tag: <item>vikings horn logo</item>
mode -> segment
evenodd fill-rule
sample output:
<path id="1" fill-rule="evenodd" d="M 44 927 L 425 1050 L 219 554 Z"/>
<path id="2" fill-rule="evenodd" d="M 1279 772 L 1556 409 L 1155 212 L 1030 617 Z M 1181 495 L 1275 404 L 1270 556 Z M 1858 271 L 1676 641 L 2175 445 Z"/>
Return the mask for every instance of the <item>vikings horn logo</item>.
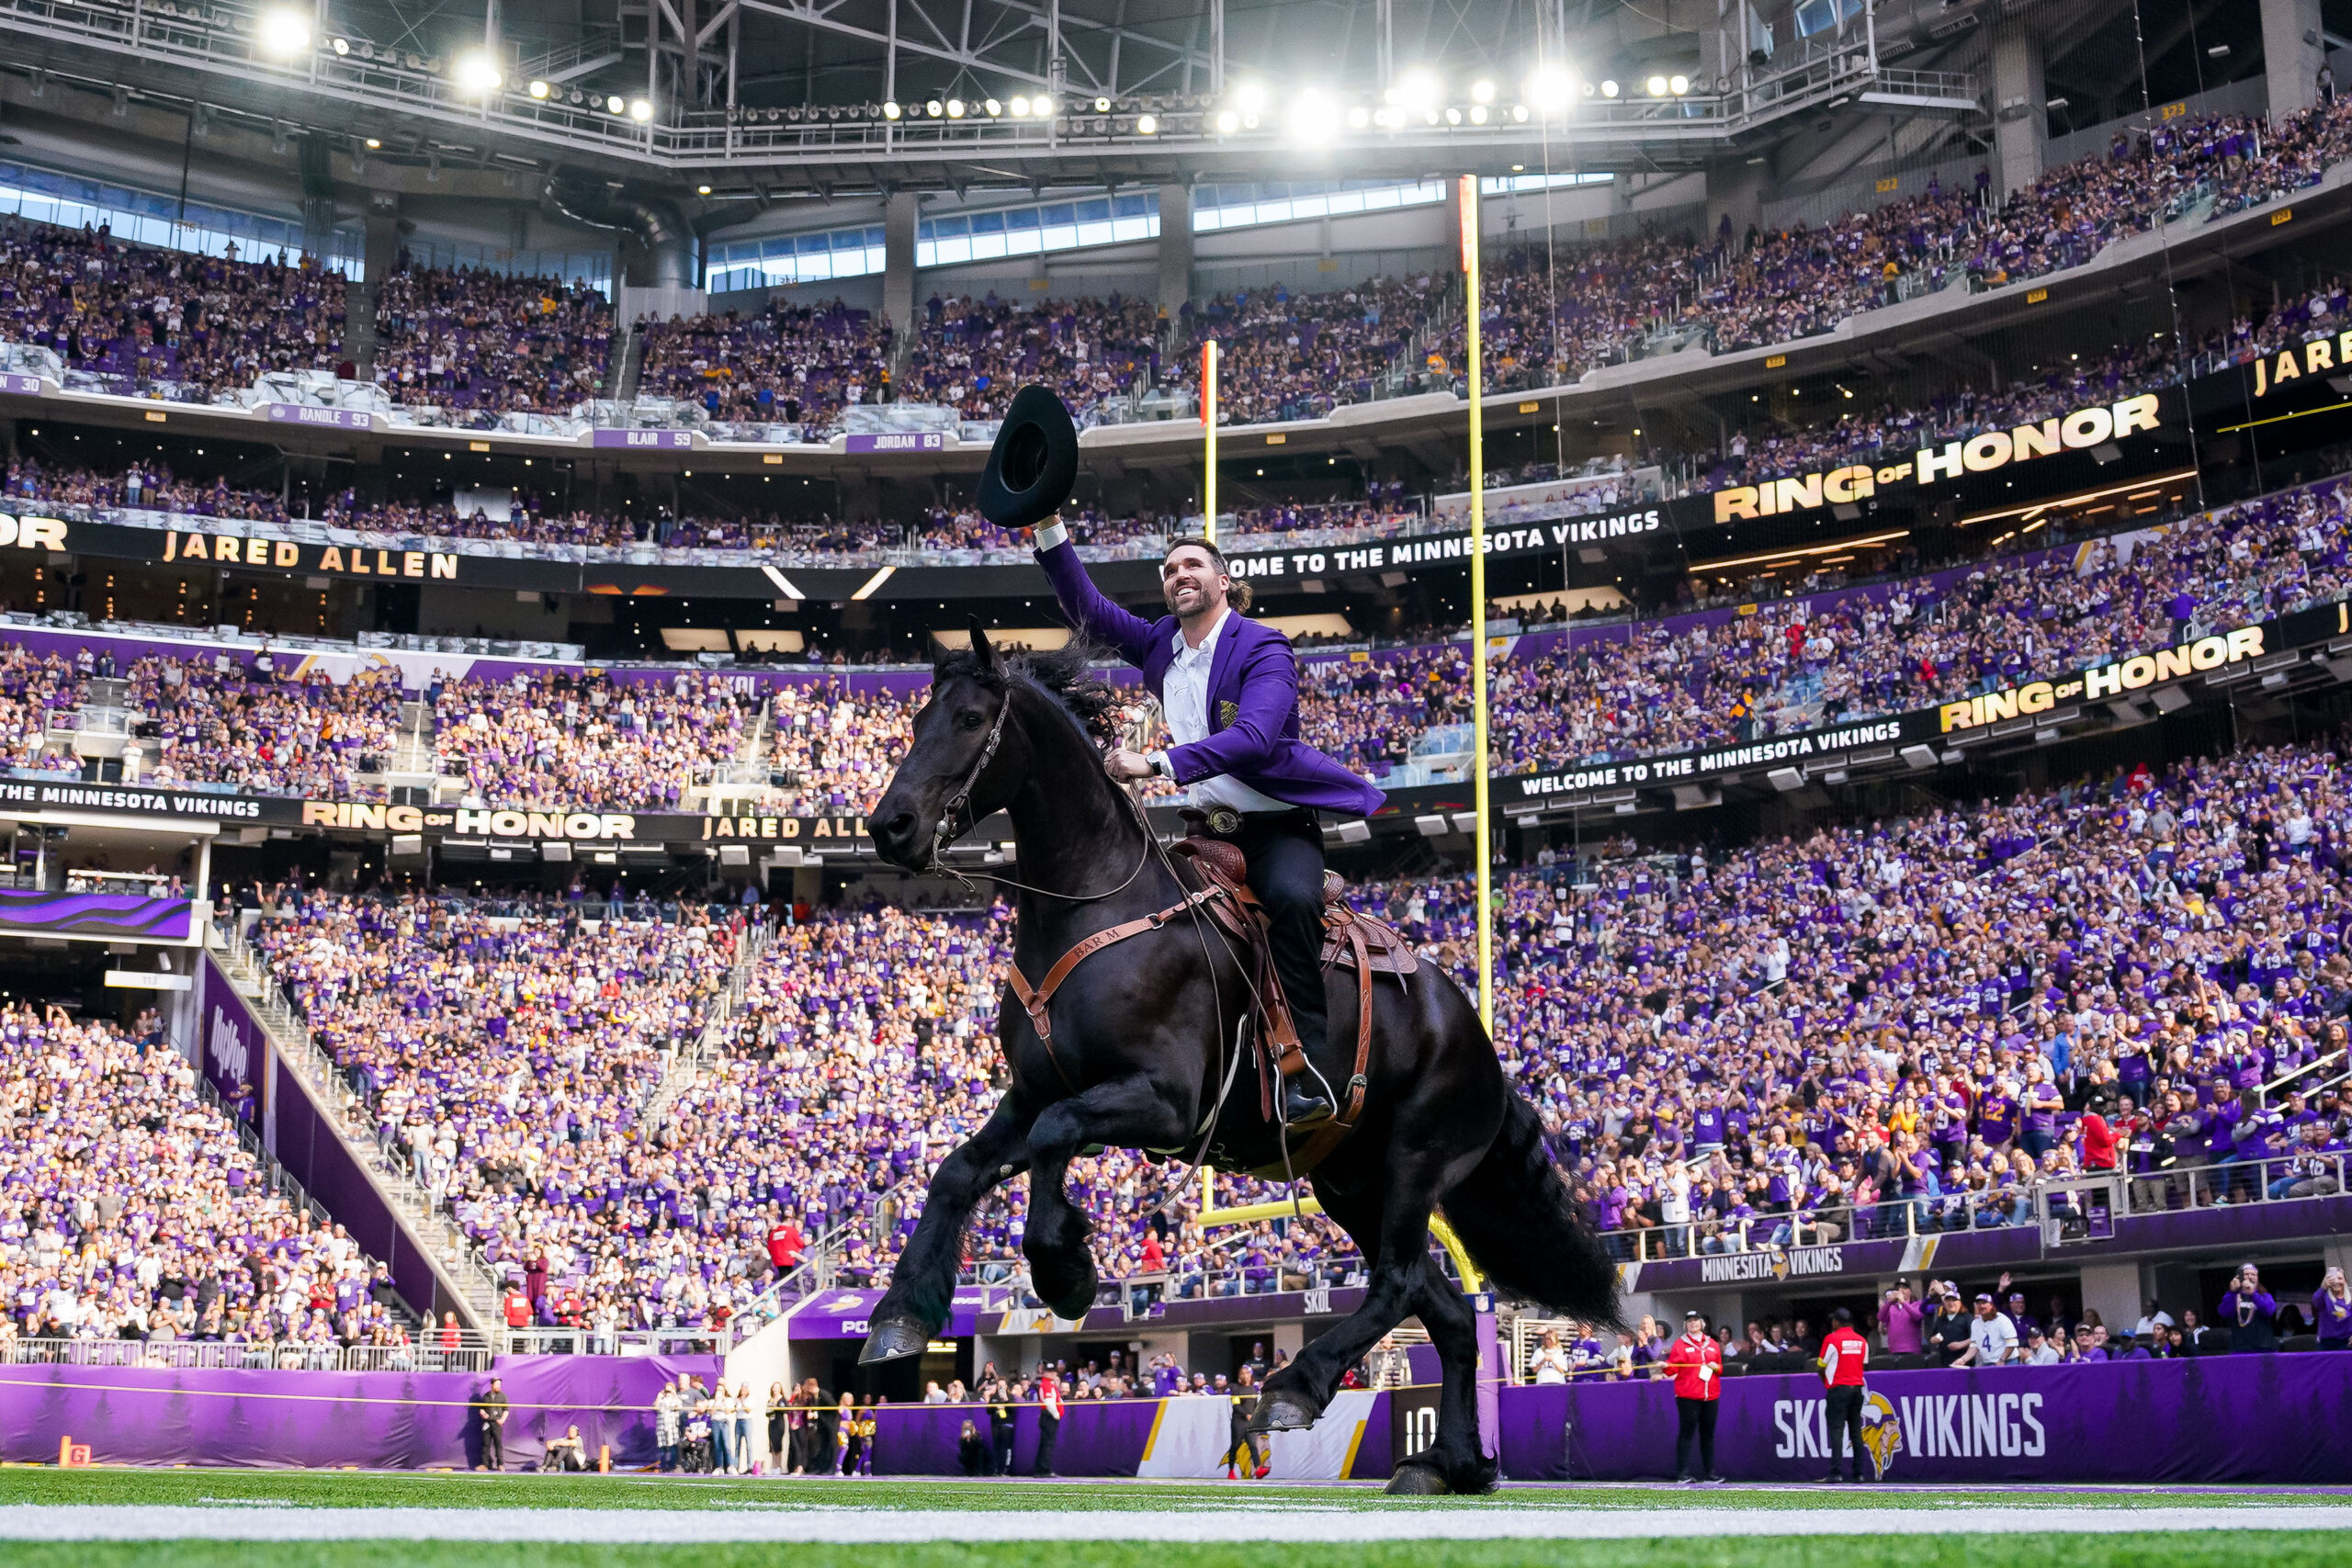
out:
<path id="1" fill-rule="evenodd" d="M 1903 1449 L 1903 1433 L 1896 1410 L 1883 1394 L 1872 1393 L 1867 1395 L 1861 1411 L 1862 1442 L 1873 1462 L 1876 1479 L 1883 1480 L 1895 1456 Z"/>

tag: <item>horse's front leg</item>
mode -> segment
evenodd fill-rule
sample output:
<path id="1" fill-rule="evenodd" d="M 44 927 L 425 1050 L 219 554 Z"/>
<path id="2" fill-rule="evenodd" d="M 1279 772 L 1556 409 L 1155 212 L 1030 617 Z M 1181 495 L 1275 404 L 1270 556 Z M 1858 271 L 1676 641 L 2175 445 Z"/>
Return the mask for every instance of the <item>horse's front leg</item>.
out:
<path id="1" fill-rule="evenodd" d="M 1067 1166 L 1080 1149 L 1092 1145 L 1171 1149 L 1183 1142 L 1188 1131 L 1160 1086 L 1139 1075 L 1095 1085 L 1079 1095 L 1056 1102 L 1038 1114 L 1029 1133 L 1030 1169 L 1029 1206 L 1023 1245 L 1037 1298 L 1064 1319 L 1080 1319 L 1093 1304 L 1097 1275 L 1088 1245 L 1089 1219 L 1070 1202 L 1065 1190 Z"/>
<path id="2" fill-rule="evenodd" d="M 884 1298 L 876 1305 L 860 1359 L 861 1365 L 920 1353 L 950 1314 L 959 1261 L 961 1236 L 974 1209 L 988 1191 L 1030 1161 L 1024 1142 L 1036 1113 L 1016 1087 L 1009 1090 L 982 1128 L 944 1160 L 929 1184 L 923 1213 L 897 1265 Z"/>

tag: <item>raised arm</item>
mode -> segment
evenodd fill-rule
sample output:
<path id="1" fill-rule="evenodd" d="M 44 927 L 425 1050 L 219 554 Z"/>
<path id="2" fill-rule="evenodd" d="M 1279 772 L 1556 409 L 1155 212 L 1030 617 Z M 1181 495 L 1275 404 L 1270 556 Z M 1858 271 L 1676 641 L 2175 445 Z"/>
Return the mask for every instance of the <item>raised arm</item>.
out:
<path id="1" fill-rule="evenodd" d="M 1140 669 L 1148 656 L 1151 625 L 1102 594 L 1093 584 L 1074 546 L 1069 542 L 1066 526 L 1057 520 L 1036 530 L 1035 547 L 1036 558 L 1050 579 L 1063 612 L 1088 638 L 1114 649 Z"/>

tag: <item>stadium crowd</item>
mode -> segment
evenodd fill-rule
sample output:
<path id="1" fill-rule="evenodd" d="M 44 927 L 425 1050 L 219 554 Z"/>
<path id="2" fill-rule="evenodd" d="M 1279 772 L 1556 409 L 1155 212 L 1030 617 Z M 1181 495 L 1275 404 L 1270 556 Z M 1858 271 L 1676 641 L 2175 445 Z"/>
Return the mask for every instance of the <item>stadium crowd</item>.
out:
<path id="1" fill-rule="evenodd" d="M 583 283 L 567 286 L 559 279 L 508 275 L 468 267 L 450 269 L 413 267 L 403 254 L 401 266 L 379 284 L 376 326 L 375 378 L 396 401 L 483 417 L 510 412 L 565 412 L 597 395 L 604 382 L 613 333 L 610 306 L 603 295 Z"/>
<path id="2" fill-rule="evenodd" d="M 558 673 L 534 677 L 518 673 L 503 681 L 436 682 L 429 691 L 437 724 L 435 746 L 445 772 L 462 773 L 469 805 L 548 807 L 578 804 L 675 811 L 702 773 L 741 754 L 762 704 L 722 678 L 682 671 L 662 682 L 620 683 L 606 676 Z"/>
<path id="3" fill-rule="evenodd" d="M 850 310 L 837 300 L 829 306 L 775 306 L 748 318 L 733 312 L 643 322 L 643 360 L 638 386 L 639 396 L 677 397 L 700 405 L 713 421 L 797 423 L 830 429 L 843 408 L 877 398 L 886 385 L 892 333 L 870 311 Z"/>
<path id="4" fill-rule="evenodd" d="M 1158 369 L 1160 326 L 1155 306 L 1132 298 L 1061 299 L 1028 307 L 1001 300 L 992 294 L 985 299 L 933 296 L 925 302 L 923 325 L 911 348 L 904 381 L 897 395 L 903 401 L 953 407 L 967 421 L 1000 418 L 1017 387 L 1036 382 L 1056 390 L 1081 420 L 1101 403 L 1150 383 Z"/>
<path id="5" fill-rule="evenodd" d="M 0 1017 L 0 1359 L 13 1359 L 22 1340 L 221 1341 L 247 1367 L 334 1365 L 337 1351 L 372 1345 L 390 1359 L 410 1349 L 406 1323 L 384 1266 L 368 1258 L 338 1224 L 324 1224 L 270 1188 L 226 1110 L 201 1098 L 194 1067 L 167 1043 L 158 1016 L 149 1011 L 129 1031 L 16 1002 Z"/>
<path id="6" fill-rule="evenodd" d="M 289 370 L 334 370 L 343 357 L 345 281 L 341 274 L 284 258 L 249 262 L 146 248 L 117 241 L 107 227 L 75 231 L 11 217 L 0 220 L 0 340 L 53 349 L 68 371 L 92 373 L 110 390 L 165 394 L 177 400 L 202 401 L 247 387 L 264 374 Z"/>

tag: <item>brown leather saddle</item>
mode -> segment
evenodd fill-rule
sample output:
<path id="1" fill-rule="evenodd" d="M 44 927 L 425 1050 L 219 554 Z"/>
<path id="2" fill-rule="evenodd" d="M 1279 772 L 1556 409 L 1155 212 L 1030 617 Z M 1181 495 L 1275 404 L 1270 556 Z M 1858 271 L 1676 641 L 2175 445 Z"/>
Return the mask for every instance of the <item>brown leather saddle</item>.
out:
<path id="1" fill-rule="evenodd" d="M 1377 918 L 1351 908 L 1345 902 L 1346 880 L 1328 869 L 1324 878 L 1322 967 L 1352 967 L 1357 976 L 1358 1006 L 1353 1066 L 1334 1117 L 1310 1129 L 1306 1143 L 1292 1151 L 1290 1160 L 1258 1168 L 1251 1175 L 1272 1180 L 1306 1174 L 1345 1139 L 1360 1119 L 1368 1089 L 1373 979 L 1376 973 L 1406 977 L 1417 973 L 1419 962 L 1402 934 Z M 1222 894 L 1204 906 L 1226 930 L 1247 945 L 1255 981 L 1254 1029 L 1275 1069 L 1287 1077 L 1306 1070 L 1306 1064 L 1272 958 L 1271 940 L 1261 905 L 1246 885 L 1247 860 L 1240 849 L 1227 840 L 1194 834 L 1170 847 L 1177 865 L 1193 867 L 1201 886 Z M 1261 1077 L 1262 1110 L 1272 1119 L 1273 1084 Z"/>

